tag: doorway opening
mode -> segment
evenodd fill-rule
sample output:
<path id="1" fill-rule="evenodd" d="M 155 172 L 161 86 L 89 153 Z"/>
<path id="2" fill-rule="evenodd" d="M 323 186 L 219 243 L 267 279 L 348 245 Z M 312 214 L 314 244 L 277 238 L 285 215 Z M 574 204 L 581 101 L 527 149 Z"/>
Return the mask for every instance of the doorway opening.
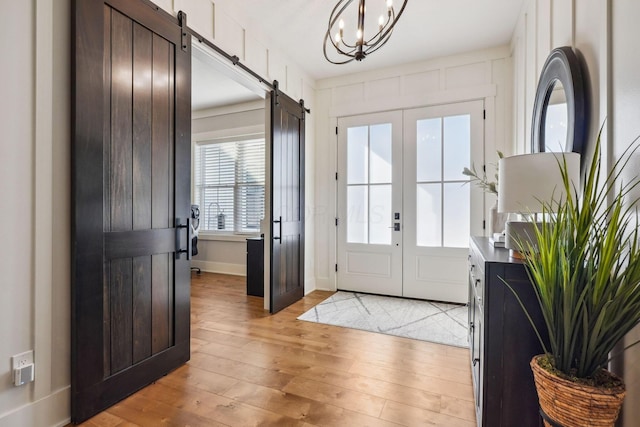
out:
<path id="1" fill-rule="evenodd" d="M 265 166 L 268 159 L 266 122 L 269 114 L 266 89 L 256 81 L 241 73 L 218 54 L 204 44 L 195 40 L 192 44 L 192 150 L 191 205 L 200 216 L 193 229 L 195 254 L 192 260 L 192 267 L 199 271 L 245 276 L 251 271 L 252 288 L 247 288 L 248 295 L 264 296 L 266 281 L 263 270 L 264 254 L 260 240 L 264 235 L 264 221 L 267 205 L 265 196 L 269 181 Z M 247 257 L 248 238 L 252 248 L 260 248 L 259 252 Z M 247 266 L 247 258 L 255 265 Z M 268 310 L 268 298 L 263 307 Z M 256 276 L 257 271 L 262 271 L 260 277 Z"/>
<path id="2" fill-rule="evenodd" d="M 205 210 L 196 209 L 203 217 L 201 222 L 207 229 L 209 238 L 218 241 L 245 242 L 248 236 L 262 236 L 264 256 L 253 256 L 246 259 L 262 259 L 264 308 L 276 313 L 304 296 L 304 254 L 305 114 L 310 111 L 304 106 L 304 100 L 296 101 L 280 91 L 276 80 L 271 85 L 248 68 L 237 62 L 237 58 L 222 54 L 214 45 L 204 41 L 207 48 L 194 44 L 194 59 L 227 76 L 241 86 L 235 87 L 227 80 L 224 91 L 219 88 L 211 93 L 212 99 L 225 91 L 237 93 L 244 103 L 232 104 L 227 97 L 217 104 L 226 104 L 198 115 L 201 121 L 193 123 L 194 152 L 193 199 L 202 204 Z M 202 80 L 205 85 L 212 82 L 211 74 L 204 66 Z M 252 107 L 246 108 L 247 99 L 257 96 L 261 99 Z M 217 250 L 225 257 L 231 253 L 216 245 Z M 240 269 L 254 272 L 259 266 L 248 266 Z M 242 254 L 247 253 L 237 244 L 235 249 Z M 218 266 L 229 266 L 229 262 L 221 262 Z M 216 86 L 223 81 L 218 75 Z M 241 74 L 236 68 L 244 70 Z"/>

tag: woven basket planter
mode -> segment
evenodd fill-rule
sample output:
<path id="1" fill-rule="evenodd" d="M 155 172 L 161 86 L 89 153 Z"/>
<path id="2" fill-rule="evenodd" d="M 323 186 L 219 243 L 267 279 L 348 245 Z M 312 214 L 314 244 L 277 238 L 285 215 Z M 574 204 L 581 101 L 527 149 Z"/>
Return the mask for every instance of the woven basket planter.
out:
<path id="1" fill-rule="evenodd" d="M 539 366 L 538 359 L 543 356 L 539 355 L 534 357 L 530 363 L 534 376 L 540 407 L 543 412 L 544 423 L 546 427 L 609 427 L 613 426 L 618 416 L 625 394 L 625 385 L 610 389 L 594 387 L 575 383 L 556 376 Z M 615 374 L 610 374 L 615 378 Z"/>

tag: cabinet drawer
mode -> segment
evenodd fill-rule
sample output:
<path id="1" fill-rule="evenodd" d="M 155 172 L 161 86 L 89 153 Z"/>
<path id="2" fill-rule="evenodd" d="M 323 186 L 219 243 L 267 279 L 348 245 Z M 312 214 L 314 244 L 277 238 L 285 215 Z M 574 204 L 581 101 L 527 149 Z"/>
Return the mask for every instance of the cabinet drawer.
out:
<path id="1" fill-rule="evenodd" d="M 470 284 L 474 292 L 477 301 L 480 306 L 482 306 L 482 302 L 484 295 L 484 264 L 482 259 L 480 255 L 475 251 L 471 251 L 469 257 L 469 276 Z"/>
<path id="2" fill-rule="evenodd" d="M 484 262 L 481 257 L 481 256 L 478 252 L 474 250 L 470 250 L 470 252 L 468 258 L 469 267 L 469 271 L 472 276 L 477 275 L 478 269 L 482 269 L 483 263 Z"/>

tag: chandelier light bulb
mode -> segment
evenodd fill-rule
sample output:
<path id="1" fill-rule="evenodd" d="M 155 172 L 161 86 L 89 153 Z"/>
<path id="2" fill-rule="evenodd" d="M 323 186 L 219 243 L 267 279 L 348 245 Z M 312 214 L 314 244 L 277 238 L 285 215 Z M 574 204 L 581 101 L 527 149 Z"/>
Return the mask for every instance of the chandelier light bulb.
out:
<path id="1" fill-rule="evenodd" d="M 360 29 L 358 29 L 356 35 L 357 39 L 360 40 L 362 39 L 363 35 L 362 30 Z"/>
<path id="2" fill-rule="evenodd" d="M 336 43 L 340 43 L 341 39 L 341 36 L 339 31 L 338 33 L 336 33 L 335 37 L 335 41 Z"/>
<path id="3" fill-rule="evenodd" d="M 339 27 L 341 30 L 344 29 L 344 21 L 342 18 L 339 22 Z"/>
<path id="4" fill-rule="evenodd" d="M 384 23 L 384 19 L 383 15 L 380 15 L 379 18 L 378 22 L 379 24 L 380 29 L 382 29 Z"/>
<path id="5" fill-rule="evenodd" d="M 393 0 L 387 0 L 387 8 L 391 9 L 393 5 Z"/>

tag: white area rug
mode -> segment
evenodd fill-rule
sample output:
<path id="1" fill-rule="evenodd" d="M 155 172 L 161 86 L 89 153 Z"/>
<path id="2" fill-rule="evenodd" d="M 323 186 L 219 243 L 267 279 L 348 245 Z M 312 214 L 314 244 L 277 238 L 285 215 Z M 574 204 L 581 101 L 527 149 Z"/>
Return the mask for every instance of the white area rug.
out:
<path id="1" fill-rule="evenodd" d="M 300 316 L 299 320 L 345 327 L 438 343 L 461 347 L 468 347 L 467 331 L 468 311 L 467 306 L 426 301 L 374 295 L 342 291 L 338 292 Z"/>

